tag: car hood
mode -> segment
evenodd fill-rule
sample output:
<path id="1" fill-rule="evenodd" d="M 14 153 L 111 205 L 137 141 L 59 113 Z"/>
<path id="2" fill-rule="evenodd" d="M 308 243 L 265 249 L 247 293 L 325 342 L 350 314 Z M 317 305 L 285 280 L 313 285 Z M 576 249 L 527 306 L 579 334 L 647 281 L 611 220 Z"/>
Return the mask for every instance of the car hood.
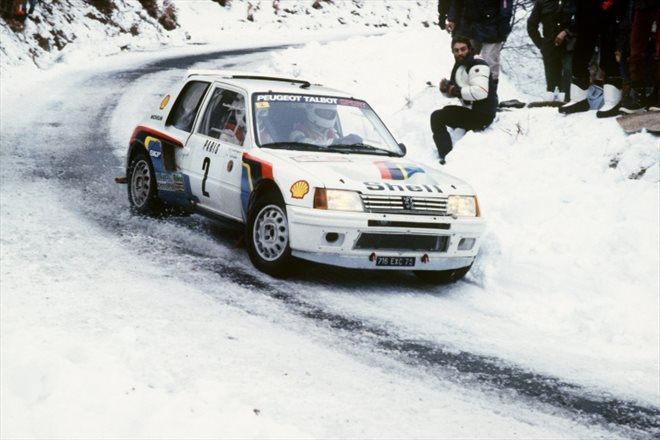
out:
<path id="1" fill-rule="evenodd" d="M 295 152 L 278 152 L 277 157 L 298 169 L 311 181 L 328 188 L 354 190 L 367 194 L 420 196 L 436 194 L 458 194 L 469 195 L 474 193 L 471 187 L 465 182 L 435 168 L 404 158 L 395 158 L 371 155 Z"/>

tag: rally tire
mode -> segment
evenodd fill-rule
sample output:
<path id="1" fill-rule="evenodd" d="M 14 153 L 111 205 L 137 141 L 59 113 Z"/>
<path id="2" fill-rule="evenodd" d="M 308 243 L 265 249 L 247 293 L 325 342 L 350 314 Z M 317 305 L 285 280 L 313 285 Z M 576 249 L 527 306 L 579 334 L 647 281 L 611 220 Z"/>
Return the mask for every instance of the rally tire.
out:
<path id="1" fill-rule="evenodd" d="M 463 278 L 468 273 L 472 266 L 472 265 L 465 267 L 456 269 L 440 271 L 414 271 L 415 275 L 421 280 L 427 283 L 434 284 L 448 284 L 453 283 Z"/>
<path id="2" fill-rule="evenodd" d="M 247 248 L 249 256 L 254 266 L 261 271 L 275 277 L 282 278 L 292 273 L 294 259 L 291 254 L 289 228 L 285 205 L 280 195 L 271 193 L 261 197 L 254 202 L 249 211 L 246 226 Z"/>
<path id="3" fill-rule="evenodd" d="M 158 197 L 157 183 L 154 170 L 149 157 L 146 152 L 138 151 L 131 159 L 127 171 L 128 197 L 131 208 L 135 213 L 146 215 L 158 216 L 164 214 L 164 204 Z"/>

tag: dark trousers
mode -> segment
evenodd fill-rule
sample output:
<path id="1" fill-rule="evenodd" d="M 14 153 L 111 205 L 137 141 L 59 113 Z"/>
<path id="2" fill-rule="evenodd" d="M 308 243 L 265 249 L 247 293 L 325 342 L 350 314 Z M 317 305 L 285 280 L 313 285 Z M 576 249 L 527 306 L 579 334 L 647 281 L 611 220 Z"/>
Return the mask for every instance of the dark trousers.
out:
<path id="1" fill-rule="evenodd" d="M 619 65 L 615 57 L 617 33 L 617 23 L 614 8 L 604 11 L 599 6 L 600 2 L 586 1 L 576 1 L 576 13 L 577 35 L 573 60 L 572 73 L 575 78 L 579 78 L 583 82 L 588 81 L 589 77 L 588 67 L 596 46 L 600 48 L 600 68 L 605 72 L 606 82 L 608 77 L 620 77 Z"/>
<path id="2" fill-rule="evenodd" d="M 435 144 L 439 154 L 440 158 L 444 158 L 452 149 L 452 142 L 447 127 L 458 128 L 462 128 L 468 130 L 482 130 L 492 123 L 494 115 L 480 113 L 466 107 L 461 106 L 449 105 L 433 112 L 431 116 L 431 127 Z"/>
<path id="3" fill-rule="evenodd" d="M 629 69 L 631 82 L 633 87 L 639 87 L 644 86 L 646 49 L 652 32 L 652 27 L 654 20 L 660 27 L 660 9 L 654 10 L 636 10 L 633 21 L 630 43 Z M 653 68 L 651 73 L 654 77 L 655 85 L 660 81 L 660 32 L 656 31 L 655 40 L 655 49 L 653 57 Z"/>
<path id="4" fill-rule="evenodd" d="M 554 91 L 556 86 L 560 91 L 565 93 L 565 98 L 568 102 L 570 98 L 570 87 L 572 72 L 572 62 L 573 52 L 566 51 L 565 47 L 558 47 L 550 46 L 543 48 L 542 52 L 546 81 L 546 90 L 550 92 Z"/>

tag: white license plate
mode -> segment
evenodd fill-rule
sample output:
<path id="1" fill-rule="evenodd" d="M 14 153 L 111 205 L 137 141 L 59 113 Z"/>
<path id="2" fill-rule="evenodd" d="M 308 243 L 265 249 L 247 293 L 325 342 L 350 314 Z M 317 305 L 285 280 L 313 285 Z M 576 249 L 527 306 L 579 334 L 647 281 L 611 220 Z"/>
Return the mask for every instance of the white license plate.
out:
<path id="1" fill-rule="evenodd" d="M 376 266 L 402 267 L 411 267 L 415 265 L 415 257 L 407 257 L 385 256 L 378 256 L 376 260 Z"/>

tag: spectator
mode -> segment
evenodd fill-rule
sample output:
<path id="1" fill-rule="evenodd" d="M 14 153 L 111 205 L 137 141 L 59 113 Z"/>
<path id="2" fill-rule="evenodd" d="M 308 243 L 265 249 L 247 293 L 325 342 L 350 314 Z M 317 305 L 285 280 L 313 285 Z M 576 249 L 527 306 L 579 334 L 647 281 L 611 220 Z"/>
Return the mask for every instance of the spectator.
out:
<path id="1" fill-rule="evenodd" d="M 621 97 L 622 78 L 620 72 L 620 67 L 615 56 L 619 25 L 625 14 L 627 0 L 577 0 L 576 5 L 576 20 L 577 36 L 572 68 L 572 81 L 570 89 L 571 101 L 558 109 L 560 113 L 569 114 L 586 111 L 590 109 L 587 97 L 587 90 L 589 86 L 589 76 L 588 65 L 596 46 L 598 46 L 600 57 L 599 64 L 605 75 L 603 89 L 604 105 L 597 113 L 598 118 L 614 116 L 618 114 Z"/>
<path id="2" fill-rule="evenodd" d="M 650 75 L 652 76 L 654 89 L 649 101 L 649 108 L 660 109 L 659 96 L 658 92 L 660 80 L 660 33 L 657 29 L 660 24 L 660 0 L 634 0 L 634 13 L 630 38 L 630 54 L 628 65 L 631 83 L 630 93 L 622 100 L 621 111 L 627 113 L 633 113 L 644 109 L 646 102 L 645 76 L 646 70 L 646 49 L 651 36 L 654 22 L 656 27 L 654 50 Z"/>
<path id="3" fill-rule="evenodd" d="M 442 30 L 446 30 L 447 20 L 447 15 L 449 8 L 450 0 L 438 0 L 438 7 L 437 5 L 439 26 Z M 449 29 L 448 32 L 452 32 Z"/>
<path id="4" fill-rule="evenodd" d="M 500 52 L 512 28 L 513 8 L 513 0 L 451 0 L 447 17 L 447 29 L 455 36 L 459 35 L 470 38 L 475 54 L 479 54 L 488 64 L 494 81 L 494 87 L 495 91 L 498 85 L 500 68 Z"/>
<path id="5" fill-rule="evenodd" d="M 574 45 L 575 19 L 575 7 L 574 0 L 536 0 L 527 22 L 527 31 L 534 44 L 541 52 L 545 69 L 547 100 L 554 100 L 553 92 L 557 89 L 564 95 L 561 100 L 570 100 L 571 66 Z M 543 36 L 539 31 L 539 24 L 543 30 Z"/>
<path id="6" fill-rule="evenodd" d="M 475 57 L 469 37 L 453 37 L 451 46 L 455 61 L 449 81 L 445 78 L 440 81 L 440 91 L 447 96 L 461 99 L 462 106 L 449 105 L 433 112 L 431 116 L 431 127 L 435 144 L 439 154 L 440 163 L 444 165 L 446 157 L 453 148 L 452 141 L 447 128 L 462 128 L 468 130 L 482 130 L 491 124 L 495 116 L 497 105 L 497 97 L 494 86 L 494 82 L 488 64 L 482 59 Z"/>
<path id="7" fill-rule="evenodd" d="M 20 15 L 29 15 L 33 13 L 37 2 L 37 0 L 20 0 L 19 8 L 20 12 L 19 16 Z"/>

